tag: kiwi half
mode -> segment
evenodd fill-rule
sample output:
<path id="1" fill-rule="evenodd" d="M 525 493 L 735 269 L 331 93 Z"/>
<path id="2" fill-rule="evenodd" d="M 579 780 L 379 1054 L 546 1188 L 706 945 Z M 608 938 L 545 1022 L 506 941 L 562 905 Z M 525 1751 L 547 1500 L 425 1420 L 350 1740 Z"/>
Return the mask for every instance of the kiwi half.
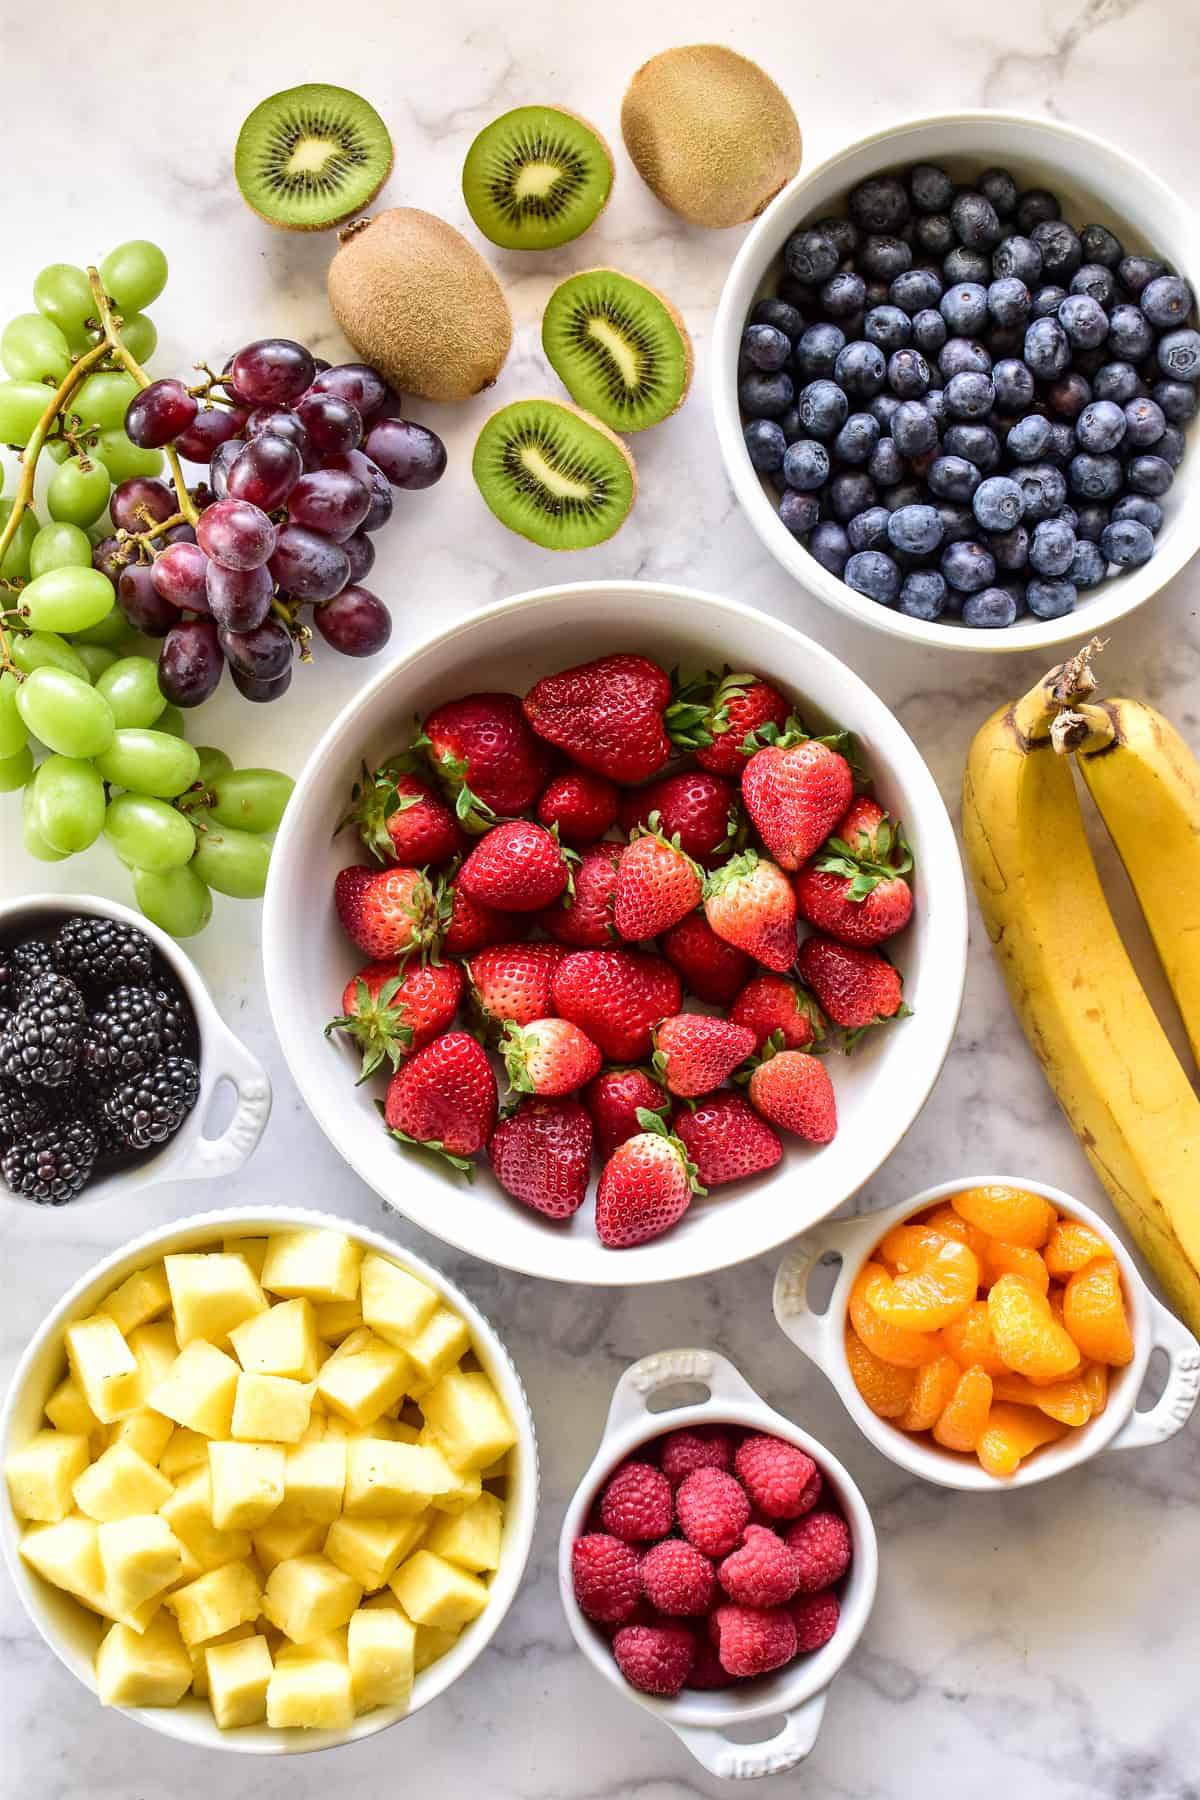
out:
<path id="1" fill-rule="evenodd" d="M 462 186 L 466 204 L 479 230 L 495 245 L 515 250 L 542 250 L 568 243 L 589 228 L 607 204 L 613 179 L 613 161 L 607 144 L 593 126 L 573 113 L 552 107 L 526 106 L 505 113 L 483 129 L 470 146 L 464 165 Z"/>
<path id="2" fill-rule="evenodd" d="M 277 93 L 260 103 L 244 122 L 235 149 L 235 175 L 245 202 L 265 221 L 289 230 L 312 231 L 339 225 L 369 204 L 387 179 L 393 164 L 393 146 L 385 125 L 375 109 L 355 93 L 336 86 L 310 83 Z"/>
<path id="3" fill-rule="evenodd" d="M 543 318 L 542 341 L 547 357 L 574 400 L 616 431 L 634 432 L 656 424 L 676 410 L 688 393 L 693 367 L 692 344 L 682 318 L 669 300 L 652 288 L 616 270 L 599 268 L 568 277 L 552 293 Z"/>
<path id="4" fill-rule="evenodd" d="M 589 548 L 610 538 L 626 520 L 636 496 L 636 469 L 628 449 L 601 421 L 575 406 L 541 397 L 517 401 L 495 412 L 482 429 L 473 456 L 473 474 L 485 502 L 504 525 L 542 547 L 555 551 Z"/>

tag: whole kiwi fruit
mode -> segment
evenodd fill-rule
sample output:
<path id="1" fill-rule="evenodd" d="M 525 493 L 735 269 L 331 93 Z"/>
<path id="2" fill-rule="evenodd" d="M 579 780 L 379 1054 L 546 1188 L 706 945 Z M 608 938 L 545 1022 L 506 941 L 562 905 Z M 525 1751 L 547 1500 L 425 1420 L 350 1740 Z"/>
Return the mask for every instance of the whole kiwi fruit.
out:
<path id="1" fill-rule="evenodd" d="M 329 302 L 336 321 L 362 359 L 377 368 L 397 391 L 433 401 L 465 401 L 494 383 L 511 347 L 513 326 L 509 305 L 491 268 L 461 234 L 441 218 L 416 208 L 390 209 L 344 230 L 327 277 Z"/>
<path id="2" fill-rule="evenodd" d="M 691 45 L 664 51 L 638 69 L 623 99 L 621 125 L 626 148 L 640 175 L 663 204 L 692 223 L 711 228 L 730 227 L 753 219 L 799 170 L 802 144 L 799 123 L 784 93 L 758 65 L 721 45 Z"/>

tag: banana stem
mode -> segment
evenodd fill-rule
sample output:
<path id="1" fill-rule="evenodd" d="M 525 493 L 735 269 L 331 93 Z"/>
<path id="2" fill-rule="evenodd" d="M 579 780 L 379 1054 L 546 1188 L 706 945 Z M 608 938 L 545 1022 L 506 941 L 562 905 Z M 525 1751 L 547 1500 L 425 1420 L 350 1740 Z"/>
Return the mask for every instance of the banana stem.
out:
<path id="1" fill-rule="evenodd" d="M 1088 699 L 1097 686 L 1090 660 L 1104 648 L 1104 641 L 1093 637 L 1070 659 L 1052 669 L 1014 705 L 1012 715 L 1016 729 L 1027 744 L 1046 742 L 1050 738 L 1052 723 L 1058 713 Z"/>
<path id="2" fill-rule="evenodd" d="M 1108 710 L 1102 705 L 1081 704 L 1077 707 L 1060 713 L 1050 726 L 1050 737 L 1054 750 L 1059 754 L 1093 755 L 1110 747 L 1117 741 L 1117 730 Z"/>

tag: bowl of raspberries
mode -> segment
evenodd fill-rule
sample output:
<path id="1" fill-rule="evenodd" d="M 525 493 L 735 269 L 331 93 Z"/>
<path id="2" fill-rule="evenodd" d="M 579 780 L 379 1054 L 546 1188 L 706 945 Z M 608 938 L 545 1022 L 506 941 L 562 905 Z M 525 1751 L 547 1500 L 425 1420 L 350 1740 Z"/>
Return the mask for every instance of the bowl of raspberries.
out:
<path id="1" fill-rule="evenodd" d="M 866 1503 L 847 1471 L 820 1443 L 764 1403 L 729 1361 L 712 1350 L 658 1352 L 631 1366 L 617 1384 L 601 1443 L 566 1512 L 560 1540 L 559 1579 L 562 1602 L 576 1642 L 602 1676 L 671 1727 L 706 1770 L 725 1778 L 784 1772 L 805 1758 L 816 1740 L 830 1684 L 855 1648 L 870 1614 L 877 1578 L 877 1543 Z M 782 1715 L 784 1726 L 766 1741 L 738 1741 L 730 1731 Z M 708 1398 L 688 1402 L 699 1387 Z"/>
<path id="2" fill-rule="evenodd" d="M 666 1280 L 726 1266 L 781 1242 L 840 1204 L 885 1159 L 918 1112 L 948 1049 L 961 997 L 966 931 L 962 876 L 946 810 L 916 749 L 881 701 L 828 652 L 766 616 L 693 591 L 615 582 L 543 591 L 495 606 L 420 646 L 358 694 L 311 755 L 276 843 L 264 917 L 264 969 L 277 1032 L 307 1105 L 341 1153 L 390 1205 L 435 1234 L 487 1260 L 554 1279 L 604 1284 Z"/>
<path id="3" fill-rule="evenodd" d="M 910 639 L 960 649 L 1037 650 L 1109 624 L 1154 595 L 1200 547 L 1196 458 L 1187 456 L 1198 405 L 1200 238 L 1194 208 L 1115 146 L 1051 121 L 983 111 L 904 123 L 856 143 L 789 184 L 750 231 L 728 276 L 715 329 L 714 406 L 722 452 L 733 486 L 766 547 L 808 590 L 869 625 Z"/>
<path id="4" fill-rule="evenodd" d="M 193 964 L 169 936 L 124 906 L 92 896 L 47 894 L 25 897 L 0 908 L 0 1192 L 22 1201 L 59 1207 L 82 1195 L 91 1200 L 169 1180 L 233 1173 L 253 1151 L 270 1115 L 270 1085 L 264 1069 L 222 1022 Z M 209 1100 L 223 1081 L 238 1090 L 233 1116 L 220 1136 L 207 1139 L 201 1131 Z"/>

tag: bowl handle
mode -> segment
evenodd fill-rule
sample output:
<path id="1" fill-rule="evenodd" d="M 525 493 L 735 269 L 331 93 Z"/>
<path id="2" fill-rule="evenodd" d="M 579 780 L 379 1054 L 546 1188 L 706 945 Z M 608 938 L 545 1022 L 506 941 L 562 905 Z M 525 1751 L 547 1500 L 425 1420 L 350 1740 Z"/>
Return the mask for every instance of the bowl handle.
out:
<path id="1" fill-rule="evenodd" d="M 710 1773 L 723 1779 L 748 1779 L 785 1772 L 803 1761 L 813 1748 L 824 1713 L 827 1693 L 823 1691 L 787 1712 L 784 1727 L 775 1737 L 760 1743 L 741 1744 L 727 1738 L 721 1728 L 685 1726 L 666 1721 L 695 1759 Z"/>
<path id="2" fill-rule="evenodd" d="M 708 1398 L 681 1401 L 679 1405 L 750 1401 L 761 1404 L 760 1396 L 754 1391 L 731 1362 L 713 1350 L 685 1348 L 649 1354 L 630 1366 L 616 1384 L 605 1427 L 605 1436 L 651 1411 L 647 1403 L 651 1395 L 664 1388 L 676 1385 L 701 1385 L 708 1390 Z"/>
<path id="3" fill-rule="evenodd" d="M 773 1291 L 773 1307 L 776 1320 L 784 1334 L 819 1366 L 828 1372 L 841 1354 L 841 1320 L 844 1309 L 838 1290 L 842 1284 L 841 1273 L 825 1313 L 813 1313 L 808 1302 L 808 1286 L 813 1270 L 827 1253 L 841 1256 L 844 1272 L 849 1255 L 863 1240 L 873 1245 L 886 1229 L 888 1214 L 867 1214 L 852 1218 L 827 1220 L 791 1244 L 776 1273 Z"/>
<path id="4" fill-rule="evenodd" d="M 1135 1448 L 1159 1444 L 1179 1432 L 1190 1418 L 1200 1398 L 1200 1343 L 1174 1315 L 1150 1295 L 1152 1307 L 1152 1348 L 1164 1350 L 1169 1360 L 1168 1376 L 1162 1393 L 1153 1406 L 1142 1412 L 1134 1411 L 1110 1444 L 1111 1449 Z"/>
<path id="5" fill-rule="evenodd" d="M 237 1101 L 233 1115 L 220 1136 L 211 1140 L 199 1134 L 192 1143 L 185 1164 L 171 1171 L 172 1179 L 190 1180 L 232 1174 L 246 1162 L 263 1135 L 271 1111 L 272 1093 L 268 1072 L 221 1020 L 206 1020 L 204 1030 L 204 1052 L 211 1055 L 218 1081 L 229 1079 L 236 1087 Z"/>

